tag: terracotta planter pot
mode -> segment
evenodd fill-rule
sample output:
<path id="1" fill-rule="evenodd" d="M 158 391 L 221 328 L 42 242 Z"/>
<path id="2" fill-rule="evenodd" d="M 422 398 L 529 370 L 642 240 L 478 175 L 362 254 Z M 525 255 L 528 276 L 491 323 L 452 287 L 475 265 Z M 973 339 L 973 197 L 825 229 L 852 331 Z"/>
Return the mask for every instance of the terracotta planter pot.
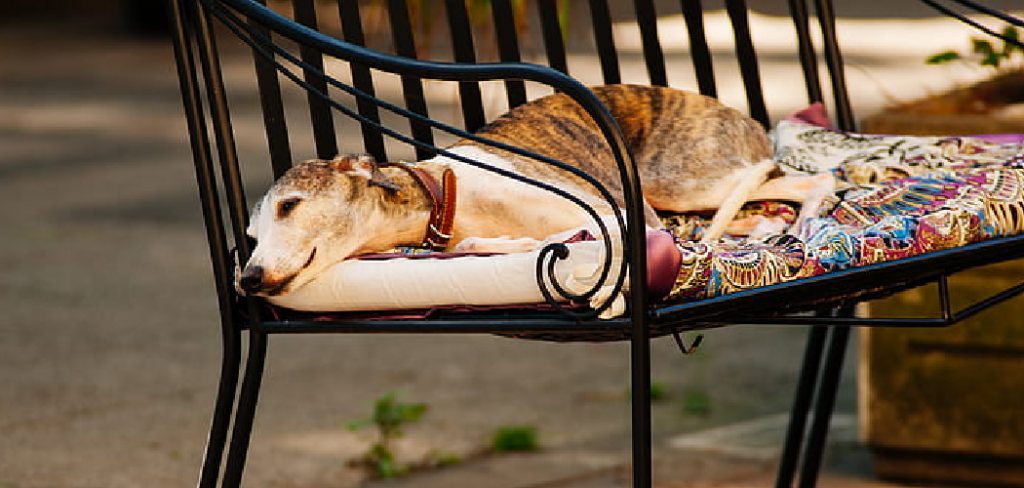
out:
<path id="1" fill-rule="evenodd" d="M 860 397 L 861 432 L 874 454 L 876 473 L 882 478 L 913 482 L 978 484 L 988 486 L 1024 486 L 1024 300 L 1015 299 L 949 329 L 861 329 Z M 861 131 L 871 133 L 940 135 L 1024 132 L 1024 120 L 980 115 L 950 116 L 931 116 L 885 113 L 863 120 Z M 950 281 L 954 308 L 976 301 L 1024 279 L 1024 261 L 1016 261 L 960 273 Z M 874 316 L 934 316 L 938 309 L 936 290 L 932 285 L 870 304 Z"/>
<path id="2" fill-rule="evenodd" d="M 861 121 L 860 131 L 865 133 L 880 134 L 935 135 L 959 135 L 1009 133 L 1024 133 L 1024 117 L 1012 117 L 974 114 L 954 115 L 926 115 L 890 112 L 883 112 L 867 118 Z"/>

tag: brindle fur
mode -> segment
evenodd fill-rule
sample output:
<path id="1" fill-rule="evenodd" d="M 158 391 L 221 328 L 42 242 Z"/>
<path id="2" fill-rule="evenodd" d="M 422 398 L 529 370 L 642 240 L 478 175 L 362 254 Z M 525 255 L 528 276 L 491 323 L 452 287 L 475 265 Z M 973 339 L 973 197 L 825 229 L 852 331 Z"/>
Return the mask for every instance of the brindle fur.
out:
<path id="1" fill-rule="evenodd" d="M 379 168 L 369 155 L 342 155 L 331 161 L 311 160 L 295 165 L 274 185 L 253 212 L 249 232 L 258 242 L 242 276 L 248 293 L 279 294 L 303 285 L 328 267 L 354 254 L 384 250 L 401 244 L 415 244 L 423 240 L 431 204 L 425 192 L 401 168 Z M 660 228 L 654 209 L 676 212 L 719 209 L 708 238 L 719 236 L 744 201 L 753 198 L 778 198 L 805 201 L 806 189 L 780 178 L 762 186 L 772 168 L 770 143 L 760 124 L 709 97 L 666 88 L 616 85 L 592 88 L 616 118 L 636 159 L 644 192 L 646 224 Z M 553 234 L 593 224 L 580 208 L 545 191 L 439 156 L 418 165 L 439 177 L 444 168 L 452 168 L 458 176 L 458 195 L 452 241 L 457 249 L 514 252 L 532 249 Z M 520 106 L 478 131 L 480 136 L 551 157 L 576 167 L 598 179 L 622 203 L 620 172 L 605 140 L 590 117 L 569 96 L 554 94 Z M 592 204 L 603 219 L 614 211 L 600 202 L 595 189 L 559 168 L 464 139 L 450 148 L 453 153 L 467 155 L 564 189 Z M 287 199 L 302 200 L 283 219 L 272 210 Z"/>
<path id="2" fill-rule="evenodd" d="M 668 88 L 628 85 L 611 85 L 591 88 L 598 99 L 607 107 L 622 129 L 636 160 L 645 199 L 656 210 L 679 212 L 715 209 L 723 196 L 714 191 L 718 182 L 735 176 L 737 172 L 771 156 L 771 144 L 762 126 L 752 119 L 712 98 L 693 93 Z M 620 174 L 608 145 L 594 122 L 577 103 L 564 94 L 554 94 L 522 105 L 482 128 L 477 135 L 536 152 L 567 163 L 581 169 L 603 183 L 622 205 Z M 582 188 L 590 188 L 577 178 L 563 171 L 530 159 L 488 147 L 489 151 L 500 152 L 513 162 L 516 170 L 526 176 L 548 182 L 572 181 Z M 647 208 L 648 225 L 658 225 L 654 212 Z M 461 140 L 456 146 L 477 143 Z"/>

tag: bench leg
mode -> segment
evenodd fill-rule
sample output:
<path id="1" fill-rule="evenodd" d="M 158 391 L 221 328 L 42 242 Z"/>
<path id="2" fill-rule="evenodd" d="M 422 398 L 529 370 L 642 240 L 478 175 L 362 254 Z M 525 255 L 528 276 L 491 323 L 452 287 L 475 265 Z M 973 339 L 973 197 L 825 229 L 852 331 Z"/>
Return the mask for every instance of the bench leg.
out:
<path id="1" fill-rule="evenodd" d="M 219 473 L 232 412 L 234 407 L 240 363 L 240 332 L 226 328 L 223 334 L 223 346 L 220 379 L 210 429 L 208 437 L 198 484 L 198 488 L 215 488 L 217 484 Z"/>
<path id="2" fill-rule="evenodd" d="M 267 345 L 267 334 L 259 332 L 249 331 L 249 348 L 244 377 L 239 395 L 235 419 L 226 464 L 222 486 L 226 488 L 238 488 L 241 482 L 242 473 L 244 468 L 259 392 L 261 384 Z"/>
<path id="3" fill-rule="evenodd" d="M 650 488 L 652 484 L 652 453 L 650 379 L 650 340 L 646 322 L 642 319 L 633 321 L 633 330 L 631 340 L 631 382 L 632 440 L 632 476 L 634 488 Z"/>
<path id="4" fill-rule="evenodd" d="M 779 464 L 775 486 L 779 488 L 786 488 L 790 487 L 794 478 L 801 449 L 806 426 L 806 422 L 819 372 L 821 359 L 828 333 L 828 327 L 812 327 L 809 331 L 796 391 L 791 411 L 783 449 Z"/>
<path id="5" fill-rule="evenodd" d="M 815 408 L 810 431 L 808 435 L 807 448 L 804 454 L 798 486 L 802 488 L 807 488 L 816 486 L 826 440 L 833 411 L 850 331 L 849 327 L 835 327 L 832 331 L 821 379 L 815 401 Z"/>

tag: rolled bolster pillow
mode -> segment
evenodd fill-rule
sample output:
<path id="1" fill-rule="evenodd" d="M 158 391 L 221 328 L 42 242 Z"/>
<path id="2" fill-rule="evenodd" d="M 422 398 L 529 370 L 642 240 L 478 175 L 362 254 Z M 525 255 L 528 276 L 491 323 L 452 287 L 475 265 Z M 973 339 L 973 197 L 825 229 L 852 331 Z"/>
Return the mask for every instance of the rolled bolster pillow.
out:
<path id="1" fill-rule="evenodd" d="M 647 278 L 648 292 L 653 300 L 657 301 L 667 296 L 674 286 L 680 270 L 682 259 L 681 253 L 675 242 L 674 238 L 670 232 L 663 230 L 649 230 L 647 234 L 646 242 L 647 264 Z"/>
<path id="2" fill-rule="evenodd" d="M 321 312 L 408 310 L 460 305 L 483 306 L 500 306 L 545 303 L 536 278 L 536 264 L 540 251 L 486 256 L 461 254 L 375 256 L 371 259 L 351 259 L 335 265 L 302 287 L 287 294 L 268 298 L 272 304 L 293 310 Z M 647 264 L 648 286 L 655 300 L 664 297 L 671 288 L 679 269 L 681 257 L 670 234 L 663 231 L 650 231 L 647 235 Z M 560 284 L 567 284 L 575 268 L 597 265 L 603 261 L 603 242 L 590 240 L 564 244 L 570 248 L 569 258 L 555 262 L 555 274 Z"/>

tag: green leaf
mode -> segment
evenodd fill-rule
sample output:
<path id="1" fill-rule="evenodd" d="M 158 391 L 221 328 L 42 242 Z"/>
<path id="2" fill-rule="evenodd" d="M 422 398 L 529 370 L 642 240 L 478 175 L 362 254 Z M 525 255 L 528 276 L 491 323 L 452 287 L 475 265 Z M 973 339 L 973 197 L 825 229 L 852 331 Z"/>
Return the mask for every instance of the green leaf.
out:
<path id="1" fill-rule="evenodd" d="M 530 426 L 504 426 L 496 430 L 492 437 L 492 449 L 497 452 L 520 451 L 533 451 L 539 449 L 538 435 L 536 427 Z"/>
<path id="2" fill-rule="evenodd" d="M 972 40 L 973 52 L 982 56 L 981 57 L 980 64 L 983 66 L 990 66 L 998 68 L 1001 62 L 1001 54 L 997 52 L 991 43 L 987 40 L 975 38 Z"/>
<path id="3" fill-rule="evenodd" d="M 415 404 L 405 404 L 399 405 L 399 416 L 403 422 L 409 423 L 414 422 L 419 420 L 427 410 L 427 405 L 422 403 L 417 403 Z"/>
<path id="4" fill-rule="evenodd" d="M 1002 60 L 1002 56 L 998 53 L 991 53 L 984 56 L 980 63 L 983 66 L 991 66 L 995 68 L 999 68 Z"/>
<path id="5" fill-rule="evenodd" d="M 399 477 L 405 473 L 406 469 L 398 464 L 394 457 L 394 454 L 383 444 L 377 443 L 372 446 L 366 455 L 369 462 L 372 465 L 377 477 L 385 479 L 389 479 Z"/>
<path id="6" fill-rule="evenodd" d="M 399 477 L 404 473 L 404 469 L 397 465 L 393 459 L 389 458 L 385 459 L 379 459 L 376 464 L 376 469 L 378 477 L 385 479 L 391 479 Z"/>
<path id="7" fill-rule="evenodd" d="M 422 403 L 400 403 L 393 392 L 381 397 L 375 402 L 373 420 L 380 431 L 382 436 L 387 437 L 397 436 L 401 434 L 401 429 L 403 425 L 417 421 L 422 417 L 428 407 Z"/>
<path id="8" fill-rule="evenodd" d="M 362 464 L 373 470 L 375 475 L 380 478 L 393 478 L 401 476 L 407 473 L 408 467 L 400 464 L 396 461 L 390 447 L 394 439 L 401 435 L 401 428 L 405 425 L 419 420 L 427 410 L 427 405 L 422 403 L 403 403 L 399 401 L 396 394 L 392 392 L 384 395 L 374 401 L 372 419 L 351 421 L 346 425 L 351 430 L 355 430 L 370 426 L 377 426 L 378 439 L 362 457 Z"/>
<path id="9" fill-rule="evenodd" d="M 668 388 L 664 384 L 656 382 L 652 382 L 650 386 L 650 397 L 651 401 L 656 403 L 667 399 L 668 395 Z"/>
<path id="10" fill-rule="evenodd" d="M 983 39 L 973 38 L 972 41 L 972 48 L 974 53 L 979 54 L 983 56 L 988 56 L 994 54 L 996 52 L 992 44 L 987 40 Z"/>
<path id="11" fill-rule="evenodd" d="M 935 65 L 947 63 L 956 60 L 961 59 L 961 55 L 955 51 L 946 51 L 944 52 L 935 54 L 927 58 L 925 62 L 930 65 Z"/>
<path id="12" fill-rule="evenodd" d="M 1002 34 L 1008 41 L 1004 41 L 1004 46 L 1002 52 L 1003 59 L 1009 59 L 1014 50 L 1020 50 L 1024 53 L 1024 49 L 1022 49 L 1014 43 L 1009 41 L 1018 41 L 1020 40 L 1019 31 L 1013 26 L 1006 26 L 1003 31 Z"/>
<path id="13" fill-rule="evenodd" d="M 699 415 L 707 415 L 710 411 L 711 400 L 709 395 L 702 389 L 691 388 L 683 393 L 683 411 L 688 414 Z"/>

